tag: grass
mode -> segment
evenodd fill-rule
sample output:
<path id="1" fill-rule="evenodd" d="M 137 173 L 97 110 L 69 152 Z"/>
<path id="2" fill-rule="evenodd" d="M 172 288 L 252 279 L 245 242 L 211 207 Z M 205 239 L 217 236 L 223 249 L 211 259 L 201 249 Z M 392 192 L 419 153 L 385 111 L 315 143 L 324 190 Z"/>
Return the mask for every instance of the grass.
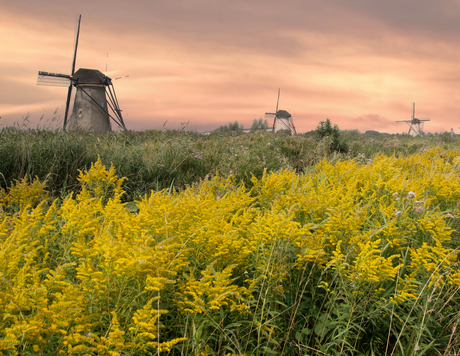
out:
<path id="1" fill-rule="evenodd" d="M 130 201 L 146 193 L 170 188 L 181 189 L 216 173 L 225 176 L 233 174 L 237 181 L 251 187 L 251 176 L 261 177 L 264 171 L 274 172 L 283 169 L 292 169 L 298 172 L 305 172 L 323 159 L 332 160 L 361 157 L 371 159 L 378 154 L 406 156 L 437 146 L 456 149 L 459 145 L 460 138 L 443 135 L 427 138 L 415 138 L 404 136 L 366 136 L 354 131 L 341 131 L 341 138 L 349 147 L 348 154 L 338 154 L 330 151 L 328 140 L 318 140 L 313 133 L 296 136 L 275 135 L 269 132 L 212 134 L 206 135 L 192 132 L 168 130 L 162 131 L 125 132 L 102 134 L 22 129 L 1 129 L 0 134 L 0 186 L 6 188 L 11 181 L 21 179 L 26 175 L 47 181 L 52 196 L 65 196 L 69 191 L 77 192 L 81 186 L 77 180 L 78 172 L 87 169 L 100 157 L 103 163 L 108 166 L 112 163 L 117 168 L 119 175 L 127 178 L 124 188 L 126 192 L 124 199 Z"/>

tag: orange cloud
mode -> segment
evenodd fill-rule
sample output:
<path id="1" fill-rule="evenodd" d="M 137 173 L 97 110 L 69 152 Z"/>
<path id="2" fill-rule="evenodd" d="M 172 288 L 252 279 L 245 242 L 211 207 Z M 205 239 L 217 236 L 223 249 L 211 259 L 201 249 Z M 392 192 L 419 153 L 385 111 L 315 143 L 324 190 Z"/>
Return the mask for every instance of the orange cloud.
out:
<path id="1" fill-rule="evenodd" d="M 21 5 L 8 3 L 0 16 L 0 32 L 8 35 L 0 37 L 0 67 L 4 70 L 3 79 L 9 88 L 0 98 L 0 117 L 10 123 L 30 111 L 32 122 L 44 114 L 52 116 L 57 105 L 62 114 L 66 95 L 66 89 L 36 86 L 37 70 L 69 73 L 73 48 L 73 12 L 83 13 L 76 67 L 96 68 L 112 76 L 130 76 L 114 83 L 127 126 L 136 129 L 161 128 L 167 119 L 171 128 L 179 128 L 181 123 L 190 121 L 188 129 L 209 130 L 236 120 L 248 127 L 254 118 L 263 117 L 265 112 L 275 110 L 277 88 L 281 88 L 280 108 L 291 111 L 299 132 L 313 130 L 320 121 L 328 117 L 343 129 L 357 129 L 364 131 L 378 127 L 389 132 L 401 132 L 407 130 L 394 122 L 411 117 L 411 102 L 417 101 L 417 112 L 433 119 L 425 128 L 449 129 L 460 108 L 460 90 L 456 58 L 460 55 L 458 29 L 452 26 L 450 10 L 457 8 L 452 1 L 414 10 L 419 19 L 434 13 L 436 18 L 428 21 L 431 31 L 411 20 L 407 24 L 391 12 L 398 4 L 392 0 L 388 2 L 314 1 L 287 0 L 284 4 L 270 0 L 263 4 L 256 2 L 217 2 L 208 0 L 163 2 L 112 2 L 109 6 L 103 2 L 82 1 L 77 3 L 50 1 L 26 1 Z M 410 11 L 403 6 L 401 16 L 408 16 Z"/>

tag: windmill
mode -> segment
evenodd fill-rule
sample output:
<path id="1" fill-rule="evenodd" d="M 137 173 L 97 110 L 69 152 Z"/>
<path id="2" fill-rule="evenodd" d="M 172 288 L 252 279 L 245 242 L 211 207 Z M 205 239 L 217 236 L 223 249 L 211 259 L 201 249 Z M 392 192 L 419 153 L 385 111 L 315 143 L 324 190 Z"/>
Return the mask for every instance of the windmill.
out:
<path id="1" fill-rule="evenodd" d="M 424 136 L 423 128 L 425 120 L 426 121 L 430 121 L 430 119 L 428 118 L 421 119 L 417 118 L 415 118 L 415 101 L 413 104 L 413 112 L 411 120 L 405 120 L 395 121 L 398 122 L 405 122 L 409 125 L 409 129 L 408 134 L 414 136 Z"/>
<path id="2" fill-rule="evenodd" d="M 291 135 L 296 135 L 296 130 L 294 124 L 293 119 L 290 113 L 285 110 L 278 110 L 279 101 L 280 93 L 280 89 L 278 89 L 278 98 L 275 113 L 265 113 L 265 118 L 274 118 L 272 130 L 274 132 L 282 131 L 287 132 Z"/>
<path id="3" fill-rule="evenodd" d="M 75 66 L 81 19 L 81 15 L 77 15 L 76 24 L 75 47 L 70 75 L 64 74 L 38 71 L 37 85 L 60 86 L 68 87 L 63 128 L 71 130 L 84 130 L 102 132 L 111 131 L 110 118 L 125 131 L 126 129 L 121 113 L 115 91 L 113 87 L 112 80 L 98 70 L 81 68 L 75 72 Z M 73 86 L 76 90 L 71 116 L 69 118 L 69 111 L 72 95 Z M 112 114 L 109 113 L 108 108 L 111 109 Z"/>

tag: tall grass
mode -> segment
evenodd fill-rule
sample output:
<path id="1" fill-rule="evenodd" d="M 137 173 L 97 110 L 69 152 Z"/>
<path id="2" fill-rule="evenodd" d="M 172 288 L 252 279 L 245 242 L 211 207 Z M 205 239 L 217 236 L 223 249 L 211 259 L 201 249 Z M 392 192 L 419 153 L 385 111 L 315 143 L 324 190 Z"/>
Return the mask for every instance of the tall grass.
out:
<path id="1" fill-rule="evenodd" d="M 264 171 L 277 171 L 283 169 L 293 169 L 299 172 L 304 172 L 323 159 L 338 159 L 353 158 L 359 155 L 371 159 L 377 154 L 404 156 L 422 151 L 431 147 L 457 148 L 460 141 L 457 137 L 444 136 L 429 138 L 416 138 L 397 136 L 366 136 L 353 131 L 342 131 L 342 138 L 349 148 L 348 154 L 338 154 L 331 152 L 327 140 L 318 141 L 313 133 L 293 137 L 273 134 L 268 132 L 211 134 L 207 135 L 192 132 L 171 130 L 161 131 L 124 132 L 101 134 L 77 132 L 62 132 L 46 130 L 32 130 L 23 128 L 14 130 L 4 129 L 0 130 L 0 186 L 4 188 L 13 180 L 22 178 L 26 175 L 46 180 L 53 196 L 65 195 L 71 191 L 77 192 L 80 186 L 76 178 L 79 171 L 87 169 L 100 157 L 103 163 L 109 166 L 111 162 L 116 166 L 120 175 L 127 178 L 124 188 L 126 192 L 124 199 L 131 200 L 152 190 L 158 191 L 172 186 L 176 189 L 181 189 L 210 175 L 218 173 L 224 176 L 233 174 L 238 181 L 250 186 L 252 174 L 260 178 Z"/>

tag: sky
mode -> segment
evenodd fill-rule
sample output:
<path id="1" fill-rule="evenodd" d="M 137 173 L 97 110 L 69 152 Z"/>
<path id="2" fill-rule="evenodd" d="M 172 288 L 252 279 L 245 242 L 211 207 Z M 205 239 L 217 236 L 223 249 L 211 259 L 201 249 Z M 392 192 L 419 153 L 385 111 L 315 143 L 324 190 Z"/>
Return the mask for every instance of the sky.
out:
<path id="1" fill-rule="evenodd" d="M 416 118 L 431 118 L 425 125 L 424 132 L 460 131 L 460 0 L 138 0 L 123 1 L 117 0 L 0 0 L 0 127 L 22 124 L 28 119 L 30 127 L 54 125 L 63 120 L 67 88 L 36 85 L 38 70 L 70 75 L 74 46 L 76 14 L 82 14 L 76 68 L 98 69 L 114 79 L 114 86 L 127 128 L 133 130 L 185 128 L 203 133 L 235 121 L 248 129 L 255 120 L 276 109 L 278 87 L 281 91 L 279 108 L 291 112 L 298 133 L 314 130 L 318 124 L 328 118 L 341 129 L 395 133 L 408 132 L 409 125 L 397 120 L 411 120 L 412 102 L 416 103 Z"/>

